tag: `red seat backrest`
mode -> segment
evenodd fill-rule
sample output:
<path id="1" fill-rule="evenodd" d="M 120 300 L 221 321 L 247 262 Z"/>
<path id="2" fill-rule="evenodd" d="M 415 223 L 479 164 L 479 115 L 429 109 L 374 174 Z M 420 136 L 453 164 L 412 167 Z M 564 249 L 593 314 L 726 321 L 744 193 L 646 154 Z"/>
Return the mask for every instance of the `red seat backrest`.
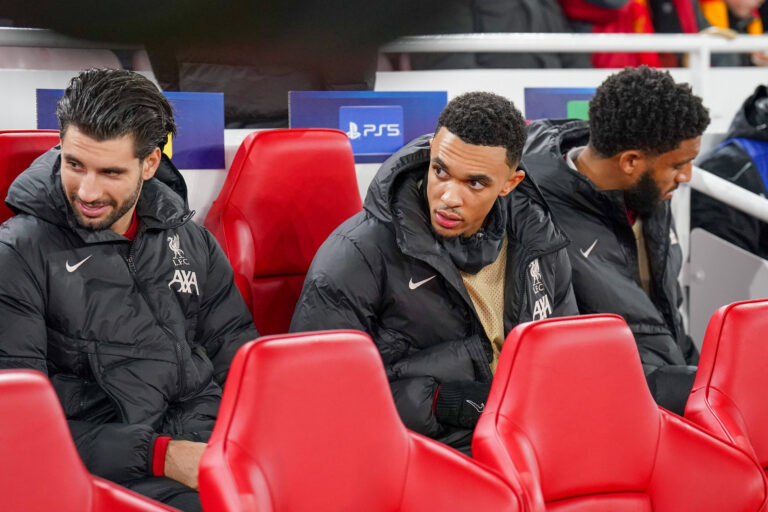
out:
<path id="1" fill-rule="evenodd" d="M 763 474 L 747 455 L 655 405 L 648 389 L 632 332 L 621 317 L 608 315 L 553 319 L 520 325 L 511 332 L 504 345 L 486 409 L 480 419 L 473 440 L 473 455 L 499 472 L 508 472 L 510 463 L 514 464 L 532 503 L 547 510 L 566 511 L 595 510 L 605 511 L 740 510 L 760 510 L 766 504 L 766 487 Z"/>
<path id="2" fill-rule="evenodd" d="M 164 511 L 175 510 L 136 494 L 110 482 L 94 477 L 88 473 L 77 452 L 56 394 L 46 377 L 38 372 L 23 370 L 0 370 L 0 462 L 0 502 L 2 510 L 22 512 L 53 510 L 64 512 L 117 511 Z"/>
<path id="3" fill-rule="evenodd" d="M 242 347 L 235 357 L 226 384 L 217 423 L 201 464 L 199 477 L 203 506 L 207 512 L 228 512 L 253 510 L 282 512 L 356 510 L 377 511 L 424 510 L 521 510 L 514 489 L 458 452 L 406 430 L 397 414 L 379 353 L 367 334 L 350 331 L 330 331 L 261 338 Z"/>
<path id="4" fill-rule="evenodd" d="M 340 131 L 327 129 L 285 129 L 256 132 L 248 136 L 239 148 L 221 191 L 206 217 L 205 225 L 219 241 L 235 271 L 235 281 L 252 312 L 255 324 L 261 334 L 286 333 L 308 268 L 318 248 L 339 224 L 362 209 L 362 201 L 358 190 L 353 155 L 347 135 Z"/>
<path id="5" fill-rule="evenodd" d="M 54 130 L 20 130 L 18 131 L 0 131 L 0 224 L 11 217 L 14 213 L 6 206 L 4 201 L 11 183 L 23 171 L 40 155 L 59 143 L 59 132 Z"/>
<path id="6" fill-rule="evenodd" d="M 709 430 L 719 437 L 753 454 L 762 468 L 768 469 L 768 403 L 764 395 L 768 387 L 768 337 L 768 300 L 754 300 L 734 303 L 721 308 L 711 317 L 705 336 L 695 382 L 685 410 L 686 417 Z"/>

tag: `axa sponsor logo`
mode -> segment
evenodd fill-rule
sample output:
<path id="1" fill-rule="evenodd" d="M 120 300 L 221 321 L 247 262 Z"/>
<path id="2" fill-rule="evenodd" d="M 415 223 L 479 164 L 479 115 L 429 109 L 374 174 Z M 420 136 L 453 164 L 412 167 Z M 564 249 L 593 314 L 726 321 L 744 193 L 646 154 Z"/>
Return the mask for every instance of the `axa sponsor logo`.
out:
<path id="1" fill-rule="evenodd" d="M 551 304 L 547 295 L 544 295 L 536 300 L 534 307 L 533 316 L 533 320 L 540 320 L 548 318 L 552 313 L 552 309 Z"/>
<path id="2" fill-rule="evenodd" d="M 169 287 L 180 293 L 192 294 L 194 288 L 194 294 L 199 296 L 199 289 L 196 274 L 194 271 L 189 271 L 181 269 L 176 269 L 172 280 L 168 284 Z M 173 287 L 174 284 L 178 285 L 178 289 Z"/>
<path id="3" fill-rule="evenodd" d="M 175 266 L 182 266 L 189 265 L 189 260 L 184 257 L 184 252 L 181 248 L 179 234 L 174 234 L 176 235 L 167 237 L 169 248 L 173 253 L 172 260 Z"/>

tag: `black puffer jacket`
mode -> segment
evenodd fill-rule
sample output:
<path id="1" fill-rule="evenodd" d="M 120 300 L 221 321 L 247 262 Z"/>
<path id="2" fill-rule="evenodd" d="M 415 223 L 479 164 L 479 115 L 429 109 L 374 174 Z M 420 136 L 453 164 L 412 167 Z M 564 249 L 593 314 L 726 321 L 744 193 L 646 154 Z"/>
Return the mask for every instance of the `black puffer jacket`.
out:
<path id="1" fill-rule="evenodd" d="M 383 359 L 399 413 L 408 428 L 467 451 L 471 440 L 471 430 L 449 427 L 438 422 L 432 409 L 438 383 L 445 381 L 491 382 L 491 346 L 457 269 L 431 231 L 425 200 L 418 186 L 428 170 L 430 136 L 424 136 L 410 143 L 382 165 L 369 189 L 362 212 L 349 219 L 333 232 L 319 250 L 308 273 L 291 325 L 292 331 L 350 328 L 365 331 L 374 339 Z M 505 288 L 504 330 L 506 334 L 519 323 L 549 316 L 578 314 L 570 283 L 570 268 L 564 248 L 568 241 L 551 221 L 549 212 L 535 185 L 527 178 L 501 202 L 508 212 L 508 253 Z"/>
<path id="2" fill-rule="evenodd" d="M 718 236 L 763 258 L 768 260 L 768 224 L 693 190 L 691 200 L 691 228 L 700 227 Z M 766 196 L 767 190 L 756 163 L 738 141 L 732 141 L 702 156 L 697 162 L 700 167 L 749 191 Z M 752 139 L 756 145 L 761 145 L 764 153 L 768 154 L 768 121 L 758 118 L 755 106 L 757 100 L 768 97 L 768 89 L 761 84 L 744 103 L 734 118 L 725 139 L 739 138 Z M 768 114 L 762 114 L 767 119 Z"/>
<path id="3" fill-rule="evenodd" d="M 614 313 L 625 318 L 635 337 L 649 386 L 659 404 L 681 415 L 695 376 L 695 365 L 698 361 L 698 353 L 690 338 L 686 335 L 679 310 L 682 299 L 681 289 L 677 280 L 682 265 L 682 254 L 676 235 L 668 201 L 643 223 L 652 282 L 653 296 L 649 297 L 641 286 L 635 237 L 628 219 L 623 190 L 599 190 L 587 177 L 568 167 L 564 156 L 571 148 L 586 145 L 589 137 L 588 122 L 577 120 L 542 120 L 530 124 L 523 161 L 539 185 L 557 220 L 573 243 L 567 248 L 573 271 L 573 287 L 581 314 Z"/>
<path id="4" fill-rule="evenodd" d="M 257 336 L 250 314 L 233 282 L 232 269 L 212 236 L 202 227 L 190 221 L 192 214 L 186 206 L 186 189 L 180 174 L 165 157 L 155 177 L 145 183 L 136 209 L 140 224 L 134 243 L 110 230 L 88 231 L 80 228 L 73 218 L 61 186 L 59 148 L 55 148 L 38 158 L 11 186 L 6 202 L 17 214 L 0 227 L 0 369 L 31 368 L 47 373 L 56 389 L 80 455 L 91 472 L 119 483 L 151 476 L 152 448 L 158 433 L 195 440 L 207 440 L 217 414 L 223 383 L 234 353 L 243 343 Z"/>

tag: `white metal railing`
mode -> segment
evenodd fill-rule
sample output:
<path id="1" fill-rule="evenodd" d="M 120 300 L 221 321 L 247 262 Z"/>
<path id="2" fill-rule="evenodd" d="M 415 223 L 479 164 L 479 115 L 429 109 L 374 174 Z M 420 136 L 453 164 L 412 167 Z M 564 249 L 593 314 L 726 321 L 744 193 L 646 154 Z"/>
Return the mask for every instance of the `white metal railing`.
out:
<path id="1" fill-rule="evenodd" d="M 692 282 L 691 269 L 689 264 L 690 248 L 690 193 L 692 189 L 720 201 L 747 214 L 768 223 L 768 199 L 744 189 L 701 168 L 694 166 L 690 183 L 682 184 L 674 194 L 673 207 L 679 242 L 683 255 L 684 262 L 680 277 L 681 283 L 686 286 Z M 686 326 L 686 332 L 689 332 L 690 304 L 688 298 L 684 296 L 681 312 Z M 697 345 L 702 342 L 699 338 Z M 707 317 L 711 312 L 707 312 Z"/>
<path id="2" fill-rule="evenodd" d="M 694 190 L 713 198 L 764 222 L 768 222 L 768 200 L 764 197 L 749 191 L 694 165 L 690 183 L 681 185 L 675 195 L 674 211 L 679 240 L 684 257 L 684 261 L 688 259 L 689 252 L 690 216 L 690 190 Z M 687 276 L 683 275 L 683 280 L 687 283 Z"/>
<path id="3" fill-rule="evenodd" d="M 451 52 L 546 52 L 569 53 L 594 52 L 637 52 L 656 51 L 682 53 L 695 53 L 705 51 L 709 53 L 733 53 L 768 50 L 768 36 L 738 35 L 732 39 L 706 34 L 608 34 L 534 33 L 484 33 L 480 34 L 458 34 L 404 37 L 385 45 L 380 49 L 382 53 Z"/>
<path id="4" fill-rule="evenodd" d="M 726 204 L 760 220 L 768 223 L 768 199 L 760 195 L 751 192 L 713 174 L 695 166 L 690 183 L 692 189 L 714 198 Z"/>
<path id="5" fill-rule="evenodd" d="M 738 53 L 768 51 L 768 36 L 738 35 L 731 39 L 711 34 L 614 34 L 528 33 L 483 33 L 479 34 L 458 34 L 404 37 L 380 47 L 381 53 L 430 53 L 479 52 L 524 53 L 552 52 L 561 53 L 610 52 L 668 52 L 689 54 L 689 67 L 692 73 L 691 84 L 693 90 L 707 101 L 709 94 L 707 86 L 711 53 Z"/>

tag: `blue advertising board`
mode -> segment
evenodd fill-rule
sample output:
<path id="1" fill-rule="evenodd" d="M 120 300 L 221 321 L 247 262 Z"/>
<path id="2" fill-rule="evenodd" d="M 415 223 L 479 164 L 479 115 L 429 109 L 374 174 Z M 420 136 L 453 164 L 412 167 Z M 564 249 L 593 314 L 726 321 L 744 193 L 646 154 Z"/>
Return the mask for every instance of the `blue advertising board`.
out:
<path id="1" fill-rule="evenodd" d="M 525 116 L 526 120 L 572 118 L 587 119 L 588 107 L 589 100 L 594 96 L 595 88 L 525 88 L 524 92 L 525 110 Z"/>
<path id="2" fill-rule="evenodd" d="M 411 92 L 339 91 L 290 91 L 289 97 L 290 127 L 295 128 L 336 128 L 348 134 L 355 156 L 355 161 L 359 163 L 373 163 L 382 162 L 406 143 L 423 134 L 433 132 L 440 114 L 447 102 L 447 91 Z"/>
<path id="3" fill-rule="evenodd" d="M 178 169 L 221 169 L 225 168 L 224 145 L 224 99 L 222 93 L 182 92 L 163 92 L 165 96 L 173 106 L 178 135 L 165 150 Z M 56 116 L 56 105 L 64 91 L 60 89 L 37 89 L 37 129 L 58 129 L 58 122 Z"/>

